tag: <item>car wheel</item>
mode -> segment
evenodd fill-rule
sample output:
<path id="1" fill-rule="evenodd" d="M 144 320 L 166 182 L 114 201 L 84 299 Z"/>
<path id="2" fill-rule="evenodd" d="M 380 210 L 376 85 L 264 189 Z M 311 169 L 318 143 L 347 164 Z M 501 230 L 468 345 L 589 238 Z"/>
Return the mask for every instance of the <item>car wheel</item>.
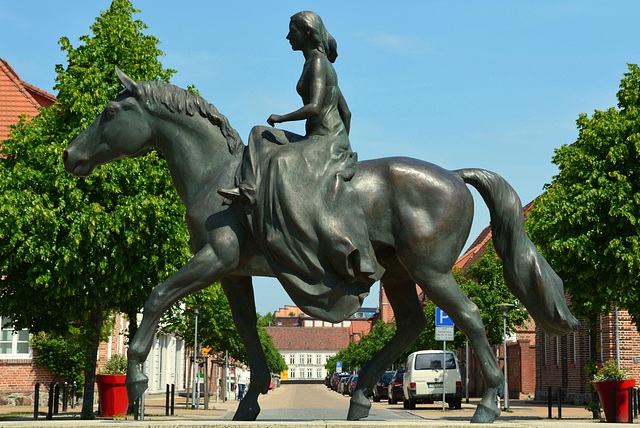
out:
<path id="1" fill-rule="evenodd" d="M 373 397 L 373 401 L 375 402 L 379 402 L 381 401 L 380 397 L 374 394 Z"/>

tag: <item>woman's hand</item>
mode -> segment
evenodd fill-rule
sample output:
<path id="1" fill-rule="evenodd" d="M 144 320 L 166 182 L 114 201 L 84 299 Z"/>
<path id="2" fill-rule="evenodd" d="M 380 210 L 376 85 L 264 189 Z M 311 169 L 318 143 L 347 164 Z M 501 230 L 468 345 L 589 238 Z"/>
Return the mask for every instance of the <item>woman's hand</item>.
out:
<path id="1" fill-rule="evenodd" d="M 283 122 L 282 117 L 281 115 L 272 114 L 267 120 L 267 122 L 270 126 L 274 127 L 276 123 L 281 123 Z"/>

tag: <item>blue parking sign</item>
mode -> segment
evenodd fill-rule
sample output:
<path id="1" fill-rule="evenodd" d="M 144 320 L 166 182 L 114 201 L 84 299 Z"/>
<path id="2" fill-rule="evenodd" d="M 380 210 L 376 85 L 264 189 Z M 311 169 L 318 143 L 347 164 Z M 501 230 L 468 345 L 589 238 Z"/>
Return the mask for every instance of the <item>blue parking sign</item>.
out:
<path id="1" fill-rule="evenodd" d="M 454 326 L 454 323 L 452 319 L 443 311 L 438 307 L 436 307 L 436 326 Z"/>

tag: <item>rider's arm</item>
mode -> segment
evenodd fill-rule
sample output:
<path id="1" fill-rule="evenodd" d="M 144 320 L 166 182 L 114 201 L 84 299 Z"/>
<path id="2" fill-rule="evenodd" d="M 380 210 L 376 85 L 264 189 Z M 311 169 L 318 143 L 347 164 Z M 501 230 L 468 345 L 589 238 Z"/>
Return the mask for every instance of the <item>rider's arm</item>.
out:
<path id="1" fill-rule="evenodd" d="M 308 71 L 310 84 L 309 93 L 309 102 L 299 109 L 293 112 L 283 115 L 271 115 L 267 121 L 272 127 L 276 123 L 310 119 L 320 114 L 323 103 L 325 90 L 326 80 L 325 74 L 323 69 L 324 63 L 322 58 L 317 57 L 313 59 Z"/>

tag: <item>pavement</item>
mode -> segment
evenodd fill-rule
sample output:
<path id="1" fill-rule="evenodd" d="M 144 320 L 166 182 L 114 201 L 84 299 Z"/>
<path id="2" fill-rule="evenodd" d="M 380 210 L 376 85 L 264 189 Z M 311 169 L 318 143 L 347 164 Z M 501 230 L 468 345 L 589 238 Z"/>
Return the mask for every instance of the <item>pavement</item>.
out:
<path id="1" fill-rule="evenodd" d="M 36 427 L 45 426 L 68 427 L 89 427 L 111 425 L 122 427 L 148 428 L 157 427 L 200 427 L 204 426 L 227 427 L 311 427 L 315 428 L 424 427 L 471 427 L 475 428 L 490 427 L 559 427 L 566 428 L 591 427 L 602 422 L 591 419 L 591 414 L 582 406 L 562 405 L 562 419 L 557 419 L 558 413 L 557 402 L 552 409 L 552 419 L 548 419 L 548 408 L 546 403 L 520 400 L 510 400 L 510 409 L 506 411 L 492 424 L 469 424 L 478 402 L 479 398 L 472 398 L 468 404 L 463 401 L 462 409 L 442 411 L 442 404 L 437 402 L 432 405 L 418 405 L 415 410 L 405 410 L 401 404 L 391 405 L 385 402 L 372 403 L 370 416 L 360 421 L 345 421 L 350 399 L 327 389 L 324 385 L 303 385 L 285 384 L 260 398 L 261 412 L 256 422 L 236 422 L 232 420 L 238 401 L 216 402 L 211 400 L 208 411 L 204 409 L 203 400 L 197 410 L 186 405 L 186 397 L 176 397 L 173 416 L 165 416 L 165 396 L 148 396 L 145 401 L 145 421 L 135 421 L 132 416 L 109 418 L 98 418 L 92 421 L 80 420 L 79 408 L 55 415 L 53 420 L 46 420 L 46 408 L 41 409 L 38 421 L 33 420 L 33 407 L 20 407 L 0 406 L 0 427 Z M 630 426 L 627 424 L 607 424 L 607 426 Z"/>

